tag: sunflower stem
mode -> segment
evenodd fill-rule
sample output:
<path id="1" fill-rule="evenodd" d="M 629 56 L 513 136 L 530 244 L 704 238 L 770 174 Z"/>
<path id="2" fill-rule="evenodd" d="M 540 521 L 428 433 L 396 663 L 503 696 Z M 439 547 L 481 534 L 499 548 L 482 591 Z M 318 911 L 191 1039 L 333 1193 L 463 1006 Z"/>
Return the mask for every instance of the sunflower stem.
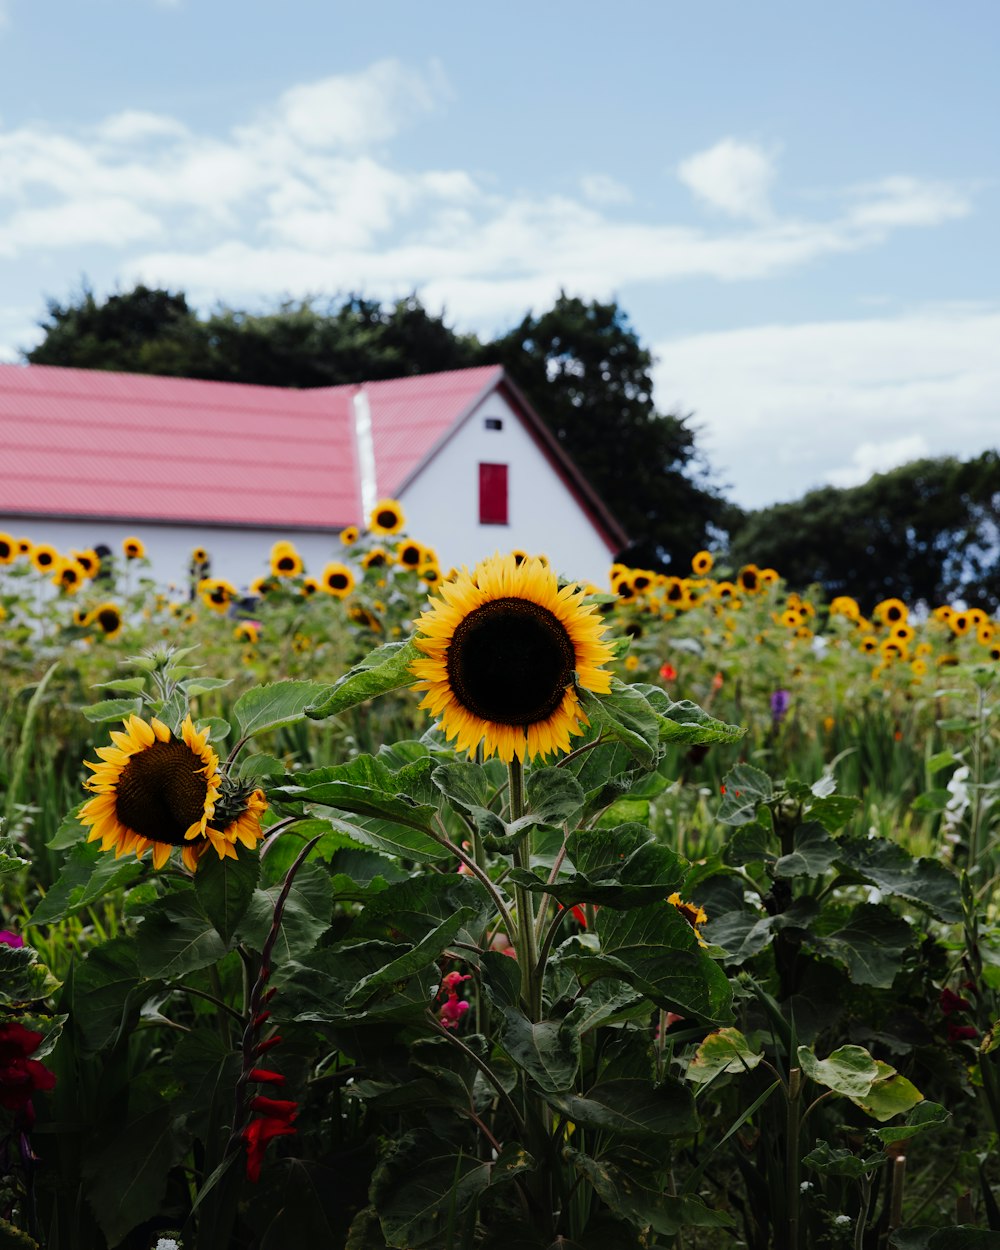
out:
<path id="1" fill-rule="evenodd" d="M 525 887 L 517 883 L 515 890 L 517 917 L 517 933 L 515 942 L 521 973 L 521 991 L 531 1019 L 539 1019 L 541 1004 L 541 988 L 537 981 L 538 954 L 535 931 L 535 917 L 532 893 Z M 509 819 L 512 824 L 525 814 L 523 762 L 515 757 L 508 763 L 508 795 Z M 515 867 L 530 870 L 531 853 L 529 832 L 515 849 L 513 856 Z"/>

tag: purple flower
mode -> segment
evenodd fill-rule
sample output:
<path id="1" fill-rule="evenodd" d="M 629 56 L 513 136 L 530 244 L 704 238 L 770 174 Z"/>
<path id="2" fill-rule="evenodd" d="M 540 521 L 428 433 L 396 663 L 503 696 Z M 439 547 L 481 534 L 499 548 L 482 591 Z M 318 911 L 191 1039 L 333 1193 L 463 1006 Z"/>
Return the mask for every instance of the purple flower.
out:
<path id="1" fill-rule="evenodd" d="M 20 948 L 24 946 L 24 942 L 21 937 L 10 931 L 0 930 L 0 944 L 16 948 Z"/>
<path id="2" fill-rule="evenodd" d="M 772 693 L 770 700 L 770 705 L 773 723 L 776 725 L 781 723 L 788 711 L 790 704 L 790 694 L 787 690 L 779 689 Z"/>

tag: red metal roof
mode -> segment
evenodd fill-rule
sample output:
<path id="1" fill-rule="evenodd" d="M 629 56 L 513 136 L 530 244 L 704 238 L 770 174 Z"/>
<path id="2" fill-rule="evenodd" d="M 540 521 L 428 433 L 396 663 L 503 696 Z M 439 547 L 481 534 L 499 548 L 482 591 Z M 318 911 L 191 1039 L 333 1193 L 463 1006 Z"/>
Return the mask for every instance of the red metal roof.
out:
<path id="1" fill-rule="evenodd" d="M 363 521 L 355 430 L 354 385 L 303 390 L 65 368 L 0 364 L 0 515 L 109 518 L 148 521 L 334 530 Z M 369 400 L 378 497 L 396 497 L 486 395 L 499 386 L 519 410 L 539 446 L 583 506 L 612 549 L 624 544 L 620 529 L 499 366 L 477 368 L 360 384 Z"/>
<path id="2" fill-rule="evenodd" d="M 486 366 L 477 368 L 367 383 L 364 387 L 370 405 L 379 497 L 395 496 L 465 414 L 503 379 L 501 366 Z"/>

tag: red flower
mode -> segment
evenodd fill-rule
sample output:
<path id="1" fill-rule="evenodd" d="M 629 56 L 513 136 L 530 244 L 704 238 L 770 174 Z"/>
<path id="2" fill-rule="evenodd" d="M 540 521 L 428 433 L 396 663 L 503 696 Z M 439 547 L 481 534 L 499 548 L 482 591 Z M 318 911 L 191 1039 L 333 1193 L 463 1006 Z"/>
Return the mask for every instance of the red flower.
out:
<path id="1" fill-rule="evenodd" d="M 963 1040 L 972 1040 L 978 1038 L 978 1031 L 973 1025 L 959 1025 L 949 1020 L 947 1028 L 947 1036 L 949 1042 L 955 1042 Z"/>
<path id="2" fill-rule="evenodd" d="M 257 1068 L 253 1068 L 249 1074 L 248 1080 L 254 1082 L 281 1085 L 285 1084 L 285 1077 L 280 1073 L 269 1070 Z"/>
<path id="3" fill-rule="evenodd" d="M 944 1015 L 949 1016 L 959 1011 L 968 1011 L 971 1007 L 971 1003 L 965 998 L 960 996 L 947 987 L 942 990 L 940 998 L 940 1007 Z"/>
<path id="4" fill-rule="evenodd" d="M 276 1100 L 263 1095 L 257 1095 L 251 1101 L 251 1111 L 260 1112 L 265 1118 L 278 1119 L 289 1124 L 296 1119 L 298 1114 L 298 1105 L 295 1101 L 287 1100 Z"/>
<path id="5" fill-rule="evenodd" d="M 661 667 L 659 671 L 661 678 L 665 681 L 674 681 L 677 677 L 677 671 L 670 662 L 665 662 Z"/>
<path id="6" fill-rule="evenodd" d="M 0 1024 L 0 1106 L 16 1112 L 27 1109 L 25 1113 L 33 1118 L 31 1099 L 35 1092 L 52 1090 L 57 1078 L 39 1061 L 30 1058 L 44 1039 L 42 1034 L 26 1028 L 15 1020 Z"/>
<path id="7" fill-rule="evenodd" d="M 264 1117 L 251 1121 L 241 1134 L 247 1149 L 246 1172 L 248 1179 L 254 1183 L 259 1181 L 264 1154 L 267 1144 L 272 1138 L 296 1134 L 297 1130 L 289 1121 L 294 1118 L 294 1114 L 288 1118 Z"/>

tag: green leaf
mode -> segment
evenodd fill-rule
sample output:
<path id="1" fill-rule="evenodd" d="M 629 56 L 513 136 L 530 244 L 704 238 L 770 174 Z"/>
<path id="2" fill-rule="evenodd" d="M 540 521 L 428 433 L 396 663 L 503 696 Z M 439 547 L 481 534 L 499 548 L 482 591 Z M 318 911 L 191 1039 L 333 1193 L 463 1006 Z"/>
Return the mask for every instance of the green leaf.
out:
<path id="1" fill-rule="evenodd" d="M 777 859 L 773 871 L 777 877 L 818 876 L 825 872 L 839 855 L 840 847 L 821 823 L 811 821 L 797 827 L 794 832 L 793 851 Z"/>
<path id="2" fill-rule="evenodd" d="M 14 947 L 0 942 L 0 1004 L 10 1006 L 31 1003 L 47 997 L 55 992 L 61 984 L 51 973 L 47 967 L 38 961 L 38 952 L 30 946 Z"/>
<path id="3" fill-rule="evenodd" d="M 330 687 L 322 687 L 312 705 L 308 707 L 307 714 L 311 719 L 324 719 L 370 699 L 399 688 L 411 685 L 417 680 L 410 667 L 413 661 L 422 655 L 411 639 L 404 642 L 391 643 L 377 649 Z"/>
<path id="4" fill-rule="evenodd" d="M 146 680 L 143 676 L 133 678 L 121 678 L 94 684 L 93 689 L 106 689 L 118 693 L 124 693 L 132 695 L 139 695 L 145 690 Z M 129 700 L 125 702 L 133 702 Z"/>
<path id="5" fill-rule="evenodd" d="M 851 1101 L 872 1117 L 880 1121 L 885 1121 L 898 1114 L 908 1112 L 923 1100 L 923 1096 L 909 1080 L 883 1061 L 876 1061 L 879 1075 L 866 1094 L 851 1097 Z"/>
<path id="6" fill-rule="evenodd" d="M 373 938 L 417 943 L 456 913 L 464 912 L 465 920 L 455 936 L 470 946 L 480 945 L 488 922 L 495 918 L 494 904 L 479 881 L 456 873 L 434 873 L 402 880 L 389 886 L 368 901 L 364 910 L 351 929 L 350 940 Z"/>
<path id="7" fill-rule="evenodd" d="M 329 874 L 318 864 L 307 860 L 299 869 L 293 881 L 285 906 L 280 929 L 273 953 L 274 962 L 281 964 L 300 959 L 313 948 L 329 927 L 333 910 L 333 893 Z M 254 950 L 261 951 L 271 929 L 276 904 L 282 888 L 281 882 L 266 888 L 254 890 L 245 916 L 238 927 L 237 936 Z"/>
<path id="8" fill-rule="evenodd" d="M 937 788 L 929 790 L 917 796 L 910 805 L 912 811 L 927 812 L 939 812 L 944 810 L 951 798 L 950 792 L 946 789 Z"/>
<path id="9" fill-rule="evenodd" d="M 72 1016 L 88 1048 L 95 1052 L 112 1046 L 134 1012 L 161 987 L 154 981 L 141 982 L 135 940 L 131 937 L 117 937 L 91 949 L 84 960 L 76 965 L 72 985 Z"/>
<path id="10" fill-rule="evenodd" d="M 900 969 L 901 956 L 912 945 L 913 935 L 909 925 L 884 905 L 862 904 L 853 910 L 850 922 L 839 930 L 816 940 L 816 946 L 846 965 L 854 983 L 889 989 Z"/>
<path id="11" fill-rule="evenodd" d="M 376 971 L 363 977 L 348 994 L 345 1005 L 349 1008 L 364 1006 L 384 987 L 403 982 L 436 962 L 441 953 L 449 946 L 462 926 L 474 913 L 469 909 L 461 909 L 431 931 L 415 945 L 387 962 Z"/>
<path id="12" fill-rule="evenodd" d="M 875 1130 L 876 1134 L 887 1145 L 894 1144 L 939 1126 L 951 1118 L 951 1113 L 939 1104 L 925 1100 L 917 1103 L 909 1112 L 903 1125 Z"/>
<path id="13" fill-rule="evenodd" d="M 811 1049 L 805 1046 L 799 1046 L 797 1052 L 799 1064 L 804 1074 L 815 1082 L 836 1093 L 853 1098 L 867 1095 L 873 1083 L 880 1078 L 878 1062 L 863 1047 L 848 1045 L 836 1049 L 826 1060 L 819 1060 Z"/>
<path id="14" fill-rule="evenodd" d="M 27 923 L 34 925 L 51 924 L 96 901 L 107 892 L 132 882 L 143 874 L 143 865 L 133 858 L 116 859 L 110 852 L 101 852 L 99 842 L 79 842 L 72 849 L 64 864 L 59 877 L 39 904 Z"/>
<path id="15" fill-rule="evenodd" d="M 461 762 L 437 765 L 432 774 L 432 781 L 442 794 L 464 811 L 470 812 L 477 808 L 488 808 L 491 797 L 491 787 L 485 772 L 480 766 L 471 762 Z"/>
<path id="16" fill-rule="evenodd" d="M 227 857 L 221 860 L 214 853 L 204 856 L 194 880 L 194 887 L 202 908 L 228 948 L 238 926 L 245 915 L 260 875 L 260 862 L 257 854 L 241 850 L 236 859 Z"/>
<path id="17" fill-rule="evenodd" d="M 951 750 L 944 750 L 933 755 L 927 760 L 926 767 L 927 775 L 933 775 L 952 765 L 960 762 L 958 757 Z"/>
<path id="18" fill-rule="evenodd" d="M 664 1193 L 661 1187 L 642 1184 L 630 1173 L 608 1162 L 595 1160 L 575 1151 L 566 1151 L 567 1158 L 613 1212 L 623 1217 L 640 1229 L 650 1227 L 661 1235 L 672 1236 L 687 1227 L 718 1228 L 731 1227 L 734 1221 L 728 1213 L 711 1209 L 695 1196 L 678 1197 Z"/>
<path id="19" fill-rule="evenodd" d="M 534 768 L 527 773 L 525 781 L 527 808 L 533 818 L 543 824 L 556 827 L 574 823 L 582 811 L 586 798 L 584 791 L 577 778 L 566 770 L 553 767 Z"/>
<path id="20" fill-rule="evenodd" d="M 565 959 L 585 981 L 610 975 L 630 985 L 662 1008 L 712 1024 L 728 1023 L 731 1018 L 731 989 L 723 971 L 699 946 L 691 927 L 671 904 L 662 902 L 623 912 L 603 907 L 597 914 L 597 928 L 601 945 L 600 954 L 573 954 Z"/>
<path id="21" fill-rule="evenodd" d="M 732 825 L 745 825 L 756 819 L 758 805 L 769 802 L 773 796 L 773 785 L 770 777 L 760 770 L 746 764 L 739 764 L 724 777 L 725 792 L 717 816 L 722 823 Z"/>
<path id="22" fill-rule="evenodd" d="M 250 737 L 263 731 L 304 720 L 306 707 L 311 705 L 327 689 L 321 683 L 304 681 L 283 681 L 254 688 L 241 695 L 234 705 L 232 711 L 240 737 Z"/>
<path id="23" fill-rule="evenodd" d="M 0 875 L 4 875 L 17 872 L 28 866 L 32 862 L 20 854 L 21 848 L 10 838 L 0 838 Z"/>
<path id="24" fill-rule="evenodd" d="M 886 1162 L 886 1155 L 879 1153 L 864 1157 L 844 1148 L 832 1148 L 827 1142 L 822 1141 L 802 1159 L 803 1164 L 820 1175 L 844 1177 L 854 1180 L 860 1180 Z"/>
<path id="25" fill-rule="evenodd" d="M 958 879 L 946 866 L 934 859 L 913 857 L 899 844 L 883 838 L 845 838 L 840 841 L 839 864 L 880 889 L 897 895 L 926 908 L 939 919 L 947 923 L 957 923 L 963 917 Z"/>
<path id="26" fill-rule="evenodd" d="M 697 1084 L 707 1084 L 723 1073 L 738 1075 L 754 1069 L 762 1061 L 763 1053 L 753 1048 L 743 1034 L 738 1029 L 727 1027 L 709 1034 L 700 1044 L 686 1071 L 687 1078 Z"/>
<path id="27" fill-rule="evenodd" d="M 181 977 L 187 973 L 214 964 L 226 954 L 227 946 L 217 932 L 197 893 L 189 887 L 168 894 L 149 907 L 135 937 L 140 970 L 145 976 L 166 979 Z"/>
<path id="28" fill-rule="evenodd" d="M 856 813 L 860 806 L 860 800 L 851 796 L 831 795 L 806 804 L 806 812 L 811 819 L 820 822 L 829 832 L 835 832 L 844 826 Z"/>
<path id="29" fill-rule="evenodd" d="M 659 741 L 676 744 L 699 745 L 736 742 L 747 733 L 745 728 L 727 723 L 714 718 L 690 700 L 672 701 L 660 687 L 637 683 L 634 687 L 642 692 L 658 716 L 659 730 Z"/>
<path id="30" fill-rule="evenodd" d="M 62 820 L 56 832 L 46 845 L 49 849 L 60 850 L 68 848 L 85 841 L 91 829 L 78 821 L 78 814 L 88 800 L 84 799 L 70 810 Z"/>
<path id="31" fill-rule="evenodd" d="M 548 1093 L 546 1100 L 565 1117 L 579 1127 L 614 1133 L 628 1138 L 661 1137 L 697 1132 L 698 1120 L 691 1090 L 679 1082 L 671 1080 L 655 1085 L 648 1080 L 624 1078 L 604 1082 L 594 1086 L 585 1095 Z"/>
<path id="32" fill-rule="evenodd" d="M 287 785 L 271 792 L 276 798 L 295 803 L 304 802 L 334 809 L 331 824 L 366 845 L 406 858 L 437 860 L 450 858 L 451 853 L 432 837 L 429 827 L 437 814 L 436 807 L 415 803 L 406 796 L 334 779 L 321 781 L 311 784 L 307 773 L 301 784 Z"/>
<path id="33" fill-rule="evenodd" d="M 82 712 L 88 721 L 95 723 L 111 721 L 123 721 L 132 715 L 138 715 L 142 707 L 142 701 L 138 698 L 131 699 L 118 699 L 104 700 L 82 708 Z"/>
<path id="34" fill-rule="evenodd" d="M 227 687 L 232 683 L 232 678 L 197 677 L 181 682 L 185 693 L 189 698 Z"/>
<path id="35" fill-rule="evenodd" d="M 88 1153 L 84 1161 L 85 1193 L 110 1247 L 117 1247 L 132 1229 L 158 1212 L 165 1193 L 170 1172 L 183 1157 L 188 1147 L 188 1136 L 169 1105 L 163 1105 L 129 1120 L 104 1137 L 102 1147 Z"/>
<path id="36" fill-rule="evenodd" d="M 635 760 L 647 767 L 653 762 L 659 743 L 659 719 L 647 700 L 635 686 L 626 685 L 613 677 L 611 693 L 598 696 L 587 690 L 580 690 L 582 707 L 588 718 L 594 735 L 598 735 L 605 741 L 621 743 Z"/>
<path id="37" fill-rule="evenodd" d="M 561 1020 L 530 1021 L 518 1007 L 503 1007 L 501 1011 L 505 1021 L 499 1040 L 501 1046 L 515 1064 L 522 1068 L 545 1093 L 557 1093 L 571 1089 L 580 1063 L 581 1051 L 580 1035 L 573 1012 Z"/>
<path id="38" fill-rule="evenodd" d="M 285 767 L 281 761 L 270 755 L 262 753 L 250 755 L 244 755 L 240 765 L 238 774 L 241 779 L 247 780 L 262 779 L 284 775 Z"/>

